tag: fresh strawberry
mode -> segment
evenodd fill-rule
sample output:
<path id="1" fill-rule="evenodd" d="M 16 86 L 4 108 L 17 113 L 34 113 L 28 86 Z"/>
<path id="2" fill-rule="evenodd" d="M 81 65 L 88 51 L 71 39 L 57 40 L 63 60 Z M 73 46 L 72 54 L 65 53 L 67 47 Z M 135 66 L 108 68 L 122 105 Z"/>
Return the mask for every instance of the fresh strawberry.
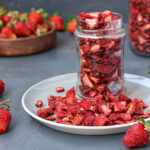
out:
<path id="1" fill-rule="evenodd" d="M 8 127 L 9 123 L 10 125 L 11 117 L 11 113 L 9 112 L 9 108 L 5 108 L 4 107 L 0 108 L 0 133 L 4 133 Z M 9 101 L 9 99 L 5 101 L 0 103 L 0 105 L 4 105 L 5 103 Z"/>
<path id="2" fill-rule="evenodd" d="M 13 26 L 13 30 L 17 36 L 21 37 L 28 36 L 30 35 L 30 31 L 27 26 L 24 22 L 18 21 L 20 22 L 18 22 Z"/>
<path id="3" fill-rule="evenodd" d="M 31 33 L 33 33 L 37 30 L 36 29 L 35 25 L 29 22 L 26 24 Z"/>
<path id="4" fill-rule="evenodd" d="M 48 31 L 48 27 L 47 29 L 46 25 L 42 25 L 44 24 L 40 25 L 37 27 L 35 34 L 38 35 L 40 35 L 47 32 Z"/>
<path id="5" fill-rule="evenodd" d="M 150 140 L 149 137 L 150 139 L 149 135 L 150 129 L 150 124 L 145 122 L 144 118 L 143 120 L 142 118 L 139 122 L 140 123 L 135 124 L 129 128 L 123 139 L 123 143 L 124 143 L 126 147 L 131 148 L 138 147 L 142 147 L 148 144 Z"/>
<path id="6" fill-rule="evenodd" d="M 14 32 L 13 32 L 9 26 L 5 26 L 1 31 L 1 34 L 6 35 L 3 37 L 6 37 L 12 39 L 16 38 L 16 36 Z"/>
<path id="7" fill-rule="evenodd" d="M 28 17 L 28 21 L 33 24 L 35 25 L 40 24 L 42 23 L 43 19 L 42 14 L 36 11 L 33 11 L 29 13 Z"/>
<path id="8" fill-rule="evenodd" d="M 0 22 L 0 31 L 4 26 L 3 21 L 1 19 Z"/>
<path id="9" fill-rule="evenodd" d="M 76 17 L 71 16 L 69 20 L 69 22 L 67 26 L 67 29 L 72 35 L 76 29 L 77 21 L 75 18 Z"/>
<path id="10" fill-rule="evenodd" d="M 0 81 L 0 93 L 1 95 L 4 91 L 4 83 L 1 79 Z"/>
<path id="11" fill-rule="evenodd" d="M 5 25 L 11 21 L 11 17 L 6 14 L 7 15 L 5 15 L 1 18 L 3 22 Z"/>
<path id="12" fill-rule="evenodd" d="M 64 19 L 60 16 L 56 14 L 56 16 L 54 13 L 54 15 L 50 17 L 49 22 L 50 22 L 54 23 L 57 31 L 63 31 L 64 29 Z"/>

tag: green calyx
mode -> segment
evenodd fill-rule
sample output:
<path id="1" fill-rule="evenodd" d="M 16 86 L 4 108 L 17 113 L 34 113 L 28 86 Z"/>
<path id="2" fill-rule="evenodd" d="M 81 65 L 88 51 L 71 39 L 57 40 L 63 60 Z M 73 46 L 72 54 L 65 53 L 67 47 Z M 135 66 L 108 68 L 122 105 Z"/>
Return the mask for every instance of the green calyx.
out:
<path id="1" fill-rule="evenodd" d="M 7 12 L 6 7 L 4 7 L 0 6 L 0 16 L 4 16 Z"/>
<path id="2" fill-rule="evenodd" d="M 47 30 L 45 29 L 36 29 L 38 30 L 34 33 L 39 36 L 40 35 L 46 33 Z"/>
<path id="3" fill-rule="evenodd" d="M 137 122 L 139 123 L 143 123 L 145 127 L 145 130 L 149 132 L 150 134 L 150 124 L 149 123 L 145 121 L 146 120 L 142 118 Z M 150 137 L 149 138 L 150 140 Z"/>
<path id="4" fill-rule="evenodd" d="M 0 103 L 0 105 L 6 105 L 8 107 L 1 107 L 0 109 L 4 109 L 9 111 L 9 105 L 7 104 L 5 104 L 11 100 L 9 99 L 6 100 Z"/>
<path id="5" fill-rule="evenodd" d="M 0 22 L 0 31 L 4 26 L 3 21 L 1 19 Z"/>
<path id="6" fill-rule="evenodd" d="M 67 24 L 64 25 L 64 30 L 67 31 L 69 26 L 72 21 L 76 19 L 76 17 L 72 15 L 71 15 L 69 19 Z"/>
<path id="7" fill-rule="evenodd" d="M 28 13 L 23 13 L 19 18 L 20 21 L 27 23 L 28 21 Z"/>

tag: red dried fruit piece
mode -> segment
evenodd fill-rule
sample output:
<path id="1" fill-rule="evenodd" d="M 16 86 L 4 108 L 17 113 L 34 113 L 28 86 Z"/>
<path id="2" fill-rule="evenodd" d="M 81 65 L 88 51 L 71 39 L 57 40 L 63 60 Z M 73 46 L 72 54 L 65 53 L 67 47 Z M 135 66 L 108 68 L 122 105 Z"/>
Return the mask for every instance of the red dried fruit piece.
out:
<path id="1" fill-rule="evenodd" d="M 87 18 L 85 19 L 87 27 L 90 27 L 88 28 L 93 29 L 97 27 L 98 25 L 98 19 L 93 18 L 91 19 Z"/>
<path id="2" fill-rule="evenodd" d="M 103 114 L 101 114 L 97 117 L 96 118 L 94 124 L 96 126 L 104 126 L 108 120 L 106 116 Z"/>
<path id="3" fill-rule="evenodd" d="M 143 102 L 144 101 L 138 98 L 134 98 L 133 101 L 134 102 L 137 104 L 139 104 L 145 108 L 149 107 Z"/>
<path id="4" fill-rule="evenodd" d="M 136 121 L 133 117 L 130 121 L 126 121 L 126 123 L 132 123 Z"/>
<path id="5" fill-rule="evenodd" d="M 90 48 L 88 44 L 85 44 L 81 46 L 80 47 L 79 51 L 81 55 L 88 53 L 88 52 Z"/>
<path id="6" fill-rule="evenodd" d="M 101 13 L 101 14 L 104 19 L 104 22 L 108 22 L 112 21 L 112 12 L 107 10 Z"/>
<path id="7" fill-rule="evenodd" d="M 127 123 L 125 121 L 117 120 L 115 121 L 114 122 L 114 123 L 119 125 Z"/>
<path id="8" fill-rule="evenodd" d="M 79 104 L 79 106 L 85 109 L 86 110 L 90 110 L 91 106 L 91 101 L 87 98 L 85 98 L 82 100 L 81 101 Z"/>
<path id="9" fill-rule="evenodd" d="M 95 87 L 94 86 L 92 82 L 89 78 L 87 74 L 85 73 L 82 78 L 81 80 L 83 85 L 86 86 L 86 85 L 90 87 L 91 88 Z"/>
<path id="10" fill-rule="evenodd" d="M 37 110 L 37 115 L 42 118 L 45 118 L 49 116 L 49 115 L 53 115 L 55 113 L 51 110 L 53 109 L 47 108 L 41 108 Z"/>
<path id="11" fill-rule="evenodd" d="M 101 112 L 103 112 L 107 117 L 112 111 L 110 108 L 108 102 L 106 106 L 106 104 L 102 104 L 100 107 Z"/>
<path id="12" fill-rule="evenodd" d="M 53 121 L 57 119 L 54 117 L 48 117 L 50 116 L 44 118 L 44 119 Z"/>
<path id="13" fill-rule="evenodd" d="M 43 103 L 43 101 L 42 100 L 38 100 L 35 104 L 36 107 L 42 107 Z"/>
<path id="14" fill-rule="evenodd" d="M 86 117 L 82 123 L 82 126 L 93 126 L 93 125 L 95 118 L 92 114 L 91 116 Z"/>
<path id="15" fill-rule="evenodd" d="M 56 92 L 63 92 L 64 90 L 64 88 L 62 87 L 57 87 L 56 90 Z"/>
<path id="16" fill-rule="evenodd" d="M 94 83 L 95 84 L 97 85 L 100 81 L 100 78 L 95 78 L 97 77 L 90 76 L 90 78 Z M 98 88 L 99 87 L 95 88 L 98 89 Z M 99 85 L 98 84 L 98 86 L 99 86 Z"/>
<path id="17" fill-rule="evenodd" d="M 100 45 L 99 44 L 95 44 L 91 46 L 90 51 L 90 52 L 94 53 L 100 51 Z"/>
<path id="18" fill-rule="evenodd" d="M 150 110 L 148 110 L 145 114 L 145 115 L 149 115 L 150 117 Z"/>
<path id="19" fill-rule="evenodd" d="M 89 95 L 87 96 L 91 98 L 96 96 L 97 95 L 97 91 L 95 90 L 90 90 L 87 95 Z"/>
<path id="20" fill-rule="evenodd" d="M 127 105 L 127 109 L 126 113 L 130 114 L 131 115 L 135 113 L 136 105 L 134 102 L 132 102 Z"/>
<path id="21" fill-rule="evenodd" d="M 137 120 L 141 119 L 142 117 L 144 119 L 149 118 L 149 115 L 139 115 L 141 116 L 137 115 L 134 115 L 133 118 Z"/>
<path id="22" fill-rule="evenodd" d="M 106 124 L 109 126 L 111 126 L 115 124 L 114 121 L 110 121 Z"/>
<path id="23" fill-rule="evenodd" d="M 118 120 L 129 121 L 132 119 L 132 118 L 130 114 L 126 113 L 120 113 L 119 116 L 120 119 Z"/>
<path id="24" fill-rule="evenodd" d="M 73 119 L 72 122 L 73 125 L 77 125 L 81 124 L 84 118 L 83 116 L 77 114 Z"/>
<path id="25" fill-rule="evenodd" d="M 110 114 L 108 119 L 112 121 L 119 120 L 120 118 L 120 114 L 118 113 L 112 113 Z"/>
<path id="26" fill-rule="evenodd" d="M 69 104 L 74 104 L 76 101 L 77 100 L 75 92 L 75 88 L 74 87 L 72 88 L 71 89 L 67 91 L 66 96 L 66 103 Z"/>
<path id="27" fill-rule="evenodd" d="M 118 95 L 119 100 L 121 101 L 125 101 L 129 103 L 132 101 L 130 98 L 125 95 L 125 94 L 122 93 Z"/>

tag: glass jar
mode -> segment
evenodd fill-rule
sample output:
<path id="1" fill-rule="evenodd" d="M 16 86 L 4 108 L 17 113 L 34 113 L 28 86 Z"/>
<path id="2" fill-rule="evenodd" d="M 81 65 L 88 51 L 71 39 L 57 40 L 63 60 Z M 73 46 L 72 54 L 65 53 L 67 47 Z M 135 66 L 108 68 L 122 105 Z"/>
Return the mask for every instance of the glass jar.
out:
<path id="1" fill-rule="evenodd" d="M 130 13 L 129 22 L 129 36 L 132 49 L 135 53 L 146 56 L 150 56 L 150 0 L 129 0 L 129 9 Z"/>
<path id="2" fill-rule="evenodd" d="M 125 34 L 125 30 L 123 27 L 122 17 L 118 14 L 113 12 L 114 20 L 105 22 L 102 26 L 104 26 L 103 28 L 91 29 L 88 28 L 87 24 L 94 24 L 94 20 L 80 20 L 78 16 L 78 20 L 77 29 L 75 32 L 75 36 L 77 48 L 78 60 L 78 79 L 76 89 L 79 97 L 89 97 L 91 98 L 107 91 L 110 91 L 112 94 L 117 95 L 122 92 L 124 91 L 124 48 Z"/>

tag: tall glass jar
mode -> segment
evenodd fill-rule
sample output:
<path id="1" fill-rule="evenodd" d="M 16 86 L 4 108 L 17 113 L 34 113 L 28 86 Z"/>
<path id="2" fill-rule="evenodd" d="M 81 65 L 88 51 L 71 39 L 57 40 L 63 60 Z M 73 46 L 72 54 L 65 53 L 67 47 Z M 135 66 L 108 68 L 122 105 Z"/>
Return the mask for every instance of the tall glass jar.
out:
<path id="1" fill-rule="evenodd" d="M 107 21 L 103 24 L 100 20 L 100 26 L 105 26 L 100 28 L 97 27 L 92 29 L 88 27 L 88 24 L 92 25 L 94 24 L 94 20 L 92 19 L 80 20 L 79 16 L 78 19 L 77 29 L 75 32 L 76 43 L 77 47 L 78 61 L 78 73 L 77 92 L 79 96 L 83 97 L 83 96 L 92 98 L 93 97 L 103 93 L 107 91 L 111 91 L 113 95 L 117 95 L 120 93 L 124 91 L 124 52 L 125 30 L 123 27 L 122 17 L 118 14 L 117 13 L 113 13 L 113 18 L 111 21 Z"/>
<path id="2" fill-rule="evenodd" d="M 150 0 L 129 0 L 129 9 L 130 13 L 129 22 L 129 35 L 131 43 L 132 49 L 135 53 L 146 56 L 150 56 Z"/>

